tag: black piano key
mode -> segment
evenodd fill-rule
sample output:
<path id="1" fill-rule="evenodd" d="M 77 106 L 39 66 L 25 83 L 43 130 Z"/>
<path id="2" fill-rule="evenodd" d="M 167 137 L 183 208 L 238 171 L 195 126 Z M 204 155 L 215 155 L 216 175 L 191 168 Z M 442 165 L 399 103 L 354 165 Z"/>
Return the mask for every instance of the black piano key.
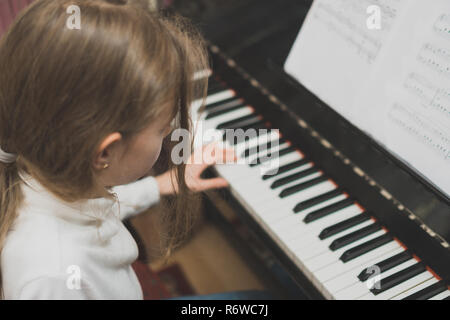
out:
<path id="1" fill-rule="evenodd" d="M 246 149 L 242 152 L 241 157 L 246 158 L 250 156 L 271 148 L 276 145 L 279 145 L 285 142 L 287 140 L 284 138 L 275 138 L 275 139 L 268 141 L 267 139 L 263 141 L 259 145 L 252 147 Z M 278 142 L 277 144 L 274 142 Z"/>
<path id="2" fill-rule="evenodd" d="M 403 282 L 408 280 L 418 275 L 426 270 L 426 267 L 420 262 L 416 264 L 385 278 L 381 280 L 379 284 L 379 288 L 373 288 L 369 290 L 375 295 L 377 295 L 402 283 Z"/>
<path id="3" fill-rule="evenodd" d="M 226 89 L 225 88 L 227 87 L 224 84 L 217 80 L 211 77 L 208 80 L 208 93 L 211 90 L 218 88 L 218 87 Z"/>
<path id="4" fill-rule="evenodd" d="M 271 184 L 270 188 L 273 189 L 283 186 L 289 183 L 300 179 L 308 176 L 315 173 L 319 172 L 318 168 L 312 167 L 307 169 L 306 169 L 283 178 L 279 179 L 275 181 Z"/>
<path id="5" fill-rule="evenodd" d="M 450 300 L 450 296 L 445 297 L 447 298 L 441 299 L 444 300 Z"/>
<path id="6" fill-rule="evenodd" d="M 207 94 L 209 96 L 220 92 L 225 91 L 228 89 L 224 87 L 213 87 L 215 88 L 208 89 Z"/>
<path id="7" fill-rule="evenodd" d="M 215 83 L 213 84 L 208 86 L 207 95 L 211 95 L 219 92 L 227 90 L 227 88 L 225 86 L 220 83 Z"/>
<path id="8" fill-rule="evenodd" d="M 259 132 L 259 129 L 265 129 L 267 130 L 262 132 L 266 133 L 269 131 L 269 128 L 267 128 L 266 121 L 260 117 L 258 118 L 260 120 L 253 122 L 251 122 L 245 125 L 239 127 L 235 127 L 235 130 L 242 129 L 245 134 L 247 130 L 251 129 L 255 129 L 255 132 L 258 137 L 261 133 L 261 132 Z"/>
<path id="9" fill-rule="evenodd" d="M 284 198 L 288 196 L 304 190 L 327 180 L 329 179 L 325 176 L 323 175 L 321 176 L 313 179 L 296 185 L 290 187 L 283 190 L 279 195 L 280 198 Z"/>
<path id="10" fill-rule="evenodd" d="M 223 84 L 211 77 L 208 80 L 208 90 L 211 89 L 215 88 L 219 86 L 223 86 Z"/>
<path id="11" fill-rule="evenodd" d="M 355 242 L 358 240 L 363 238 L 380 230 L 381 226 L 377 223 L 374 223 L 370 225 L 362 228 L 356 231 L 336 239 L 331 243 L 329 247 L 331 251 L 335 251 L 345 246 Z"/>
<path id="12" fill-rule="evenodd" d="M 334 190 L 330 191 L 323 194 L 307 200 L 301 202 L 296 205 L 293 210 L 296 213 L 307 209 L 311 207 L 336 197 L 342 194 L 342 192 L 339 188 Z"/>
<path id="13" fill-rule="evenodd" d="M 237 99 L 230 102 L 217 106 L 216 107 L 212 109 L 208 109 L 208 113 L 206 117 L 205 116 L 205 120 L 208 120 L 238 109 L 243 107 L 246 105 L 239 99 Z"/>
<path id="14" fill-rule="evenodd" d="M 317 220 L 328 215 L 354 204 L 354 200 L 351 198 L 347 198 L 332 204 L 326 207 L 319 209 L 308 214 L 307 214 L 303 220 L 305 223 L 309 223 Z"/>
<path id="15" fill-rule="evenodd" d="M 385 234 L 380 236 L 367 242 L 352 248 L 346 251 L 341 255 L 340 260 L 345 263 L 354 259 L 383 245 L 388 243 L 389 242 L 393 241 L 393 240 L 392 236 L 388 233 Z"/>
<path id="16" fill-rule="evenodd" d="M 365 212 L 362 213 L 333 225 L 326 228 L 322 230 L 318 237 L 322 240 L 323 240 L 352 227 L 357 225 L 370 219 L 370 215 Z"/>
<path id="17" fill-rule="evenodd" d="M 238 98 L 234 97 L 232 97 L 223 100 L 208 104 L 205 105 L 205 110 L 208 110 L 215 109 L 215 108 L 227 103 L 229 103 L 236 100 Z"/>
<path id="18" fill-rule="evenodd" d="M 404 298 L 402 299 L 405 300 L 426 300 L 431 298 L 447 290 L 447 288 L 444 282 L 443 281 L 439 281 L 439 282 L 433 284 L 411 295 Z"/>
<path id="19" fill-rule="evenodd" d="M 260 120 L 260 121 L 253 122 L 238 129 L 242 129 L 243 134 L 242 136 L 238 134 L 237 129 L 231 130 L 232 131 L 226 130 L 225 131 L 223 135 L 223 139 L 224 141 L 228 138 L 228 142 L 232 145 L 237 145 L 238 143 L 242 143 L 250 140 L 256 137 L 257 137 L 263 133 L 262 130 L 257 130 L 260 129 L 266 129 L 264 120 Z M 252 128 L 256 130 L 250 132 L 245 130 Z"/>
<path id="20" fill-rule="evenodd" d="M 263 175 L 262 179 L 265 180 L 269 179 L 275 176 L 279 175 L 288 171 L 294 169 L 310 162 L 308 159 L 304 158 L 300 160 L 298 160 L 280 167 L 278 169 L 274 169 L 267 172 Z"/>
<path id="21" fill-rule="evenodd" d="M 266 129 L 266 125 L 264 120 L 260 120 L 255 122 L 250 122 L 250 123 L 240 127 L 237 127 L 230 132 L 226 129 L 223 135 L 223 140 L 228 139 L 229 143 L 233 145 L 253 138 L 258 136 L 263 133 L 258 129 Z M 239 129 L 243 130 L 242 131 L 242 136 L 239 135 Z M 255 129 L 252 132 L 248 131 L 250 129 Z"/>
<path id="22" fill-rule="evenodd" d="M 267 155 L 261 156 L 254 160 L 250 163 L 250 167 L 254 167 L 266 161 L 270 160 L 274 160 L 275 158 L 270 151 L 269 151 Z M 278 151 L 278 157 L 280 157 L 286 154 L 293 152 L 296 149 L 292 146 L 288 146 L 290 147 L 287 147 Z"/>
<path id="23" fill-rule="evenodd" d="M 409 261 L 412 257 L 412 256 L 408 251 L 404 251 L 387 259 L 373 265 L 373 266 L 377 266 L 379 268 L 380 272 L 383 272 L 393 268 L 399 265 L 404 262 Z M 365 269 L 358 275 L 358 279 L 363 282 L 370 278 L 372 274 L 370 271 L 371 267 Z"/>
<path id="24" fill-rule="evenodd" d="M 243 116 L 220 124 L 215 128 L 220 129 L 233 129 L 238 128 L 254 121 L 256 122 L 256 121 L 260 120 L 260 116 L 257 115 L 253 113 Z"/>

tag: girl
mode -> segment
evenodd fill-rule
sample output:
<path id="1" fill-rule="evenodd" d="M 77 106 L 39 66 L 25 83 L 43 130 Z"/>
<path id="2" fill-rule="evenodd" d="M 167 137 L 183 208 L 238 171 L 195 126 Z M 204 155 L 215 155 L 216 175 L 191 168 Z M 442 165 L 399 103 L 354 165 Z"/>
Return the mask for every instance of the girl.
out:
<path id="1" fill-rule="evenodd" d="M 166 220 L 170 222 L 168 253 L 179 243 L 175 236 L 182 234 L 192 225 L 189 197 L 193 192 L 227 186 L 223 179 L 202 180 L 199 176 L 208 164 L 180 165 L 155 178 L 148 175 L 160 154 L 163 139 L 175 128 L 190 130 L 189 107 L 193 100 L 205 96 L 207 80 L 193 80 L 197 71 L 208 69 L 205 47 L 198 33 L 180 18 L 164 18 L 150 12 L 142 0 L 37 0 L 18 17 L 0 41 L 0 209 L 1 290 L 5 299 L 142 299 L 142 291 L 131 265 L 138 255 L 136 244 L 120 220 L 143 211 L 160 200 L 160 195 L 177 194 L 177 202 L 174 216 L 168 210 Z M 80 29 L 68 27 L 70 7 L 75 5 L 80 9 Z M 222 150 L 219 155 L 229 159 L 231 150 Z"/>

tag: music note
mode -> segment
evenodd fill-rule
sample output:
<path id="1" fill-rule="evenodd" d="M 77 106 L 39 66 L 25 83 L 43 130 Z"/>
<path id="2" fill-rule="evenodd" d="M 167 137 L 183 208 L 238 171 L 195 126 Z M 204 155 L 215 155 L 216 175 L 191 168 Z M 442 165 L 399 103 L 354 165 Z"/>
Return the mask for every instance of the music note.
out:
<path id="1" fill-rule="evenodd" d="M 448 10 L 448 0 L 435 0 L 432 5 L 419 0 L 316 0 L 308 20 L 302 29 L 285 65 L 286 71 L 353 124 L 376 139 L 399 158 L 421 173 L 450 196 L 450 90 L 448 86 L 450 78 L 450 14 Z M 364 25 L 365 10 L 368 5 L 376 5 L 380 7 L 383 17 L 381 30 L 371 30 Z"/>
<path id="2" fill-rule="evenodd" d="M 428 43 L 427 42 L 419 53 L 417 58 L 419 62 L 423 64 L 441 74 L 447 77 L 450 77 L 450 61 L 449 54 L 450 50 L 444 48 L 440 48 Z"/>
<path id="3" fill-rule="evenodd" d="M 405 132 L 416 140 L 421 142 L 421 144 L 425 145 L 430 152 L 433 152 L 445 160 L 450 162 L 450 136 L 448 132 L 445 132 L 445 128 L 442 128 L 440 124 L 425 118 L 410 108 L 403 106 L 396 102 L 389 111 L 388 116 L 392 123 L 402 128 Z"/>
<path id="4" fill-rule="evenodd" d="M 367 28 L 365 23 L 366 15 L 366 8 L 373 2 L 369 1 L 350 2 L 342 0 L 335 0 L 333 1 L 323 1 L 318 4 L 313 14 L 313 17 L 327 27 L 330 31 L 335 33 L 347 43 L 353 50 L 370 64 L 374 63 L 381 49 L 385 38 L 392 26 L 393 22 L 397 15 L 396 9 L 389 5 L 380 1 L 375 2 L 379 4 L 382 11 L 383 23 L 383 28 L 377 32 L 373 32 Z"/>
<path id="5" fill-rule="evenodd" d="M 445 37 L 448 40 L 450 40 L 450 14 L 442 14 L 438 19 L 434 25 L 434 31 L 441 36 Z"/>

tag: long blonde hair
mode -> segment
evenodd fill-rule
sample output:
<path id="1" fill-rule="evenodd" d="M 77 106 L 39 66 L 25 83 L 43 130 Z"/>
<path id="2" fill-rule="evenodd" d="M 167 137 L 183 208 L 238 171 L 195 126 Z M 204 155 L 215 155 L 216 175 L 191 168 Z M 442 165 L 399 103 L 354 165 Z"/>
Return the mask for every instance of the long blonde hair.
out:
<path id="1" fill-rule="evenodd" d="M 23 199 L 19 172 L 29 173 L 51 192 L 64 201 L 77 201 L 99 193 L 108 198 L 114 197 L 96 182 L 92 160 L 102 139 L 112 132 L 121 132 L 126 141 L 163 115 L 172 114 L 179 128 L 191 130 L 189 107 L 194 99 L 205 97 L 207 81 L 193 81 L 194 72 L 208 68 L 207 53 L 201 35 L 189 22 L 178 16 L 166 16 L 150 11 L 146 0 L 37 0 L 19 15 L 7 32 L 0 40 L 0 145 L 4 151 L 18 154 L 17 162 L 10 164 L 0 163 L 0 254 L 8 232 L 12 227 Z M 187 211 L 191 194 L 184 181 L 184 164 L 177 167 L 177 182 L 180 186 L 174 210 L 167 210 L 165 220 L 168 224 L 165 248 L 167 255 L 178 245 L 195 219 Z M 68 18 L 67 7 L 76 4 L 81 11 L 81 29 L 72 29 L 65 27 Z M 171 100 L 174 107 L 168 111 L 161 107 Z M 0 290 L 2 285 L 0 269 Z"/>

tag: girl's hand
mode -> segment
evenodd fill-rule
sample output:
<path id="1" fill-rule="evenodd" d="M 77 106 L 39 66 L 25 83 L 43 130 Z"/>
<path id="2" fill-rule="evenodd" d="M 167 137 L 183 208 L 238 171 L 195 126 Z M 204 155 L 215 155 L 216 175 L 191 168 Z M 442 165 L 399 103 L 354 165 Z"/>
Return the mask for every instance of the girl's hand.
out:
<path id="1" fill-rule="evenodd" d="M 237 158 L 233 149 L 223 149 L 216 143 L 211 143 L 193 152 L 186 165 L 185 178 L 187 186 L 193 191 L 197 192 L 224 187 L 228 186 L 228 182 L 222 178 L 202 179 L 201 175 L 206 168 L 217 163 L 228 163 L 236 161 Z M 178 191 L 178 187 L 176 182 L 174 169 L 156 177 L 159 187 L 161 195 L 171 195 Z"/>

